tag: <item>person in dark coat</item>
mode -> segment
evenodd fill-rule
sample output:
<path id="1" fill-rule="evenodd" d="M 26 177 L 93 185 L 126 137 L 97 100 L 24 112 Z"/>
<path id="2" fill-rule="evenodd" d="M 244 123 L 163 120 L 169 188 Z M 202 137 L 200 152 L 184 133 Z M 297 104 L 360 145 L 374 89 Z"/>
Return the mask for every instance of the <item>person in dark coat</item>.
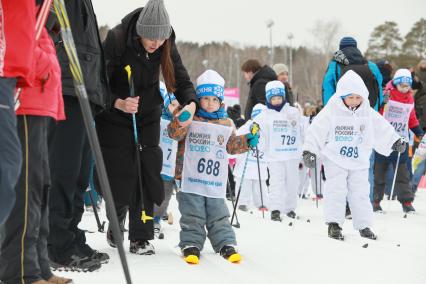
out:
<path id="1" fill-rule="evenodd" d="M 141 198 L 138 175 L 142 175 L 142 183 L 144 210 L 148 216 L 153 216 L 153 203 L 160 205 L 164 198 L 164 192 L 163 183 L 160 175 L 162 166 L 162 152 L 159 146 L 161 109 L 163 100 L 160 94 L 159 85 L 160 68 L 164 79 L 168 93 L 174 93 L 183 109 L 177 115 L 186 112 L 190 114 L 189 118 L 181 126 L 189 125 L 196 110 L 195 90 L 187 71 L 183 65 L 175 43 L 175 36 L 162 0 L 150 0 L 144 8 L 137 9 L 123 18 L 121 23 L 108 32 L 104 45 L 105 57 L 113 107 L 108 111 L 97 116 L 96 125 L 119 220 L 122 223 L 129 209 L 129 230 L 130 252 L 137 254 L 155 254 L 154 247 L 148 242 L 154 238 L 153 223 L 150 219 L 145 223 L 141 221 Z M 136 121 L 139 140 L 142 147 L 140 154 L 141 172 L 138 173 L 131 113 L 136 115 Z M 131 69 L 135 97 L 130 97 L 130 91 L 127 72 L 125 68 L 128 64 Z M 110 246 L 116 246 L 116 241 L 112 237 L 112 231 L 108 230 L 107 238 Z"/>
<path id="2" fill-rule="evenodd" d="M 422 129 L 426 131 L 426 59 L 420 61 L 414 73 L 413 87 L 416 91 L 414 99 L 415 99 L 415 105 L 416 113 L 421 125 Z"/>
<path id="3" fill-rule="evenodd" d="M 265 87 L 268 82 L 277 79 L 277 76 L 274 70 L 270 67 L 266 65 L 262 67 L 257 59 L 250 59 L 243 63 L 241 67 L 245 80 L 249 83 L 250 89 L 247 101 L 245 108 L 245 119 L 247 120 L 251 118 L 251 113 L 254 106 L 259 103 L 266 105 L 265 91 Z"/>
<path id="4" fill-rule="evenodd" d="M 83 120 L 83 117 L 77 97 L 66 51 L 59 30 L 59 24 L 54 13 L 49 16 L 47 26 L 56 44 L 56 50 L 61 69 L 62 91 L 64 103 L 66 120 L 57 123 L 51 122 L 48 137 L 48 143 L 51 184 L 49 204 L 49 230 L 48 247 L 49 257 L 54 267 L 66 267 L 72 269 L 95 270 L 110 259 L 108 255 L 92 249 L 86 242 L 85 232 L 78 227 L 84 212 L 83 194 L 85 193 L 89 183 L 90 164 L 92 159 L 91 151 Z M 93 111 L 97 112 L 105 108 L 109 104 L 105 86 L 106 76 L 102 48 L 95 14 L 90 0 L 70 0 L 65 2 L 66 9 L 70 20 L 70 24 L 80 63 L 89 100 Z"/>

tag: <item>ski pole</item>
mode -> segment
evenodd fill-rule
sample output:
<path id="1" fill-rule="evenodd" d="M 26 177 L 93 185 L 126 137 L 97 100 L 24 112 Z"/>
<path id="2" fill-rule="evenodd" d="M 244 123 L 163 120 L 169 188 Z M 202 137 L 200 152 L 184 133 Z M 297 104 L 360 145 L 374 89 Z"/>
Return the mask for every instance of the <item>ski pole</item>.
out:
<path id="1" fill-rule="evenodd" d="M 315 186 L 316 202 L 316 206 L 318 209 L 318 182 L 317 178 L 318 180 L 317 171 L 317 161 L 316 157 L 313 157 L 312 155 L 311 160 L 315 162 L 314 168 L 315 182 Z M 320 182 L 321 184 L 321 181 Z"/>
<path id="2" fill-rule="evenodd" d="M 261 201 L 261 206 L 258 210 L 262 211 L 262 216 L 264 220 L 265 216 L 264 212 L 268 210 L 267 209 L 264 205 L 263 196 L 262 182 L 261 177 L 260 167 L 259 156 L 259 152 L 257 144 L 255 147 L 256 152 L 256 156 L 258 173 L 259 185 Z M 253 127 L 258 128 L 254 130 L 257 132 L 258 132 L 260 128 L 258 124 L 254 122 L 253 125 Z"/>
<path id="3" fill-rule="evenodd" d="M 237 208 L 240 195 L 245 174 L 246 171 L 248 158 L 249 152 L 247 152 L 245 161 L 243 171 L 241 178 L 239 187 L 237 195 L 237 198 L 233 207 L 233 213 L 231 219 L 231 224 L 233 224 L 234 215 L 235 217 L 236 215 L 236 208 Z"/>
<path id="4" fill-rule="evenodd" d="M 234 209 L 235 203 L 235 202 L 233 194 L 231 191 L 230 180 L 229 182 L 229 177 L 228 175 L 227 186 L 228 190 L 230 193 L 231 202 Z M 240 228 L 240 225 L 237 214 L 235 213 L 236 224 L 234 225 L 231 221 L 231 225 L 237 228 Z"/>
<path id="5" fill-rule="evenodd" d="M 401 153 L 399 152 L 398 151 L 397 159 L 395 167 L 394 175 L 391 189 L 391 192 L 388 198 L 389 201 L 393 196 L 394 189 L 397 175 L 397 173 L 399 165 Z"/>
<path id="6" fill-rule="evenodd" d="M 132 120 L 134 136 L 135 147 L 137 163 L 138 177 L 139 186 L 140 190 L 141 198 L 141 209 L 142 207 L 141 218 L 142 222 L 145 223 L 149 220 L 153 220 L 153 217 L 149 216 L 146 215 L 144 203 L 143 187 L 141 186 L 143 185 L 142 178 L 142 173 L 140 157 L 140 152 L 142 152 L 142 146 L 139 141 L 137 130 L 136 116 L 133 112 L 132 115 Z M 126 72 L 127 72 L 130 91 L 130 97 L 134 98 L 135 97 L 133 80 L 132 77 L 130 64 L 125 67 Z"/>
<path id="7" fill-rule="evenodd" d="M 101 185 L 101 189 L 105 200 L 107 212 L 111 217 L 110 221 L 112 225 L 113 236 L 115 240 L 121 240 L 117 242 L 117 247 L 126 281 L 127 284 L 131 284 L 132 282 L 126 257 L 123 246 L 123 241 L 120 230 L 117 215 L 103 158 L 97 134 L 93 125 L 94 123 L 91 109 L 84 81 L 82 72 L 73 38 L 69 20 L 63 0 L 54 0 L 54 6 L 57 17 L 61 27 L 61 33 L 63 42 L 69 61 L 69 66 L 71 70 L 77 97 L 78 98 L 82 114 L 90 145 L 93 152 L 97 168 L 98 177 Z"/>
<path id="8" fill-rule="evenodd" d="M 233 222 L 233 220 L 236 213 L 236 208 L 237 208 L 242 186 L 244 179 L 247 166 L 249 151 L 247 151 L 246 157 L 243 169 L 243 172 L 241 177 L 241 181 L 239 187 L 236 201 L 234 206 L 233 213 L 231 219 L 231 225 Z M 258 126 L 253 126 L 255 127 L 252 127 L 251 131 L 250 131 L 252 135 L 256 135 L 257 134 L 259 130 Z"/>
<path id="9" fill-rule="evenodd" d="M 93 160 L 91 163 L 90 171 L 89 182 L 90 190 L 86 192 L 89 196 L 90 201 L 92 206 L 96 221 L 97 222 L 98 232 L 104 233 L 104 227 L 106 222 L 105 221 L 101 223 L 100 220 L 97 208 L 97 202 L 95 202 L 93 197 L 92 190 L 94 191 L 95 189 L 93 178 L 94 164 Z"/>
<path id="10" fill-rule="evenodd" d="M 97 205 L 96 202 L 95 202 L 92 194 L 92 190 L 88 190 L 90 191 L 87 191 L 94 213 L 98 228 L 98 232 L 104 233 L 105 220 L 102 224 L 101 224 L 97 209 Z"/>

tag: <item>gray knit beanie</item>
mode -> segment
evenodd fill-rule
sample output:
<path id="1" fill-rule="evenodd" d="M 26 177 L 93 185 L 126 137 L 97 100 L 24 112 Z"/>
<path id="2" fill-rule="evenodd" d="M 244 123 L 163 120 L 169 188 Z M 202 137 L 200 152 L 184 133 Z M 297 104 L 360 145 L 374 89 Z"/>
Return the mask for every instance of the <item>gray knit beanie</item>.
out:
<path id="1" fill-rule="evenodd" d="M 167 39 L 171 36 L 172 30 L 168 14 L 165 8 L 163 0 L 149 0 L 141 12 L 139 16 L 138 20 L 136 24 L 136 28 L 137 34 L 143 38 L 154 40 L 160 40 Z"/>

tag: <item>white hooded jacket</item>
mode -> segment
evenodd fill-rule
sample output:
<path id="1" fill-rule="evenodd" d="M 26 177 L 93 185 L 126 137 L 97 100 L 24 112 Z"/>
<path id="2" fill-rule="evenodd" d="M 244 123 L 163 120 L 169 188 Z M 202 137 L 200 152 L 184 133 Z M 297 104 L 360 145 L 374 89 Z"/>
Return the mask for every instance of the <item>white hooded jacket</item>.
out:
<path id="1" fill-rule="evenodd" d="M 353 170 L 369 168 L 370 164 L 369 159 L 373 149 L 383 155 L 387 156 L 392 152 L 391 147 L 400 137 L 389 123 L 378 113 L 370 107 L 368 99 L 368 91 L 361 77 L 351 70 L 342 76 L 337 85 L 336 92 L 332 97 L 329 102 L 314 119 L 312 123 L 307 130 L 303 147 L 303 151 L 308 151 L 317 155 L 321 154 L 341 167 L 346 169 Z M 360 95 L 363 99 L 361 104 L 356 110 L 352 111 L 344 104 L 342 96 L 353 94 Z"/>

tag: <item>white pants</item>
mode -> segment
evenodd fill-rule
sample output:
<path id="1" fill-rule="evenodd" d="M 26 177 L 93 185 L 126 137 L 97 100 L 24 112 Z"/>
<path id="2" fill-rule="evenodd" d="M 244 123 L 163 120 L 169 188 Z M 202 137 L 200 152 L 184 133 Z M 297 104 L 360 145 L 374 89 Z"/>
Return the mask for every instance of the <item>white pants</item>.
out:
<path id="1" fill-rule="evenodd" d="M 345 214 L 346 200 L 348 200 L 352 215 L 353 225 L 354 229 L 359 230 L 363 229 L 372 225 L 373 212 L 369 197 L 370 189 L 370 185 L 368 180 L 369 174 L 369 169 L 357 170 L 349 170 L 342 168 L 333 162 L 327 159 L 324 159 L 324 164 L 326 176 L 324 195 L 324 212 L 326 224 L 327 223 L 335 222 L 342 226 L 345 219 Z"/>
<path id="2" fill-rule="evenodd" d="M 241 190 L 239 201 L 239 205 L 254 206 L 257 208 L 260 208 L 262 204 L 262 199 L 263 197 L 263 205 L 268 209 L 269 201 L 269 195 L 267 185 L 265 180 L 262 180 L 262 196 L 261 198 L 260 192 L 260 188 L 259 181 L 245 178 L 242 185 Z M 236 190 L 238 190 L 241 183 L 241 178 L 236 177 Z"/>
<path id="3" fill-rule="evenodd" d="M 298 170 L 299 160 L 287 160 L 289 161 L 273 162 L 268 163 L 268 165 L 270 176 L 270 186 L 269 188 L 270 192 L 269 196 L 270 204 L 270 211 L 278 210 L 282 213 L 286 214 L 291 211 L 295 211 L 297 205 L 298 193 L 299 179 Z"/>

